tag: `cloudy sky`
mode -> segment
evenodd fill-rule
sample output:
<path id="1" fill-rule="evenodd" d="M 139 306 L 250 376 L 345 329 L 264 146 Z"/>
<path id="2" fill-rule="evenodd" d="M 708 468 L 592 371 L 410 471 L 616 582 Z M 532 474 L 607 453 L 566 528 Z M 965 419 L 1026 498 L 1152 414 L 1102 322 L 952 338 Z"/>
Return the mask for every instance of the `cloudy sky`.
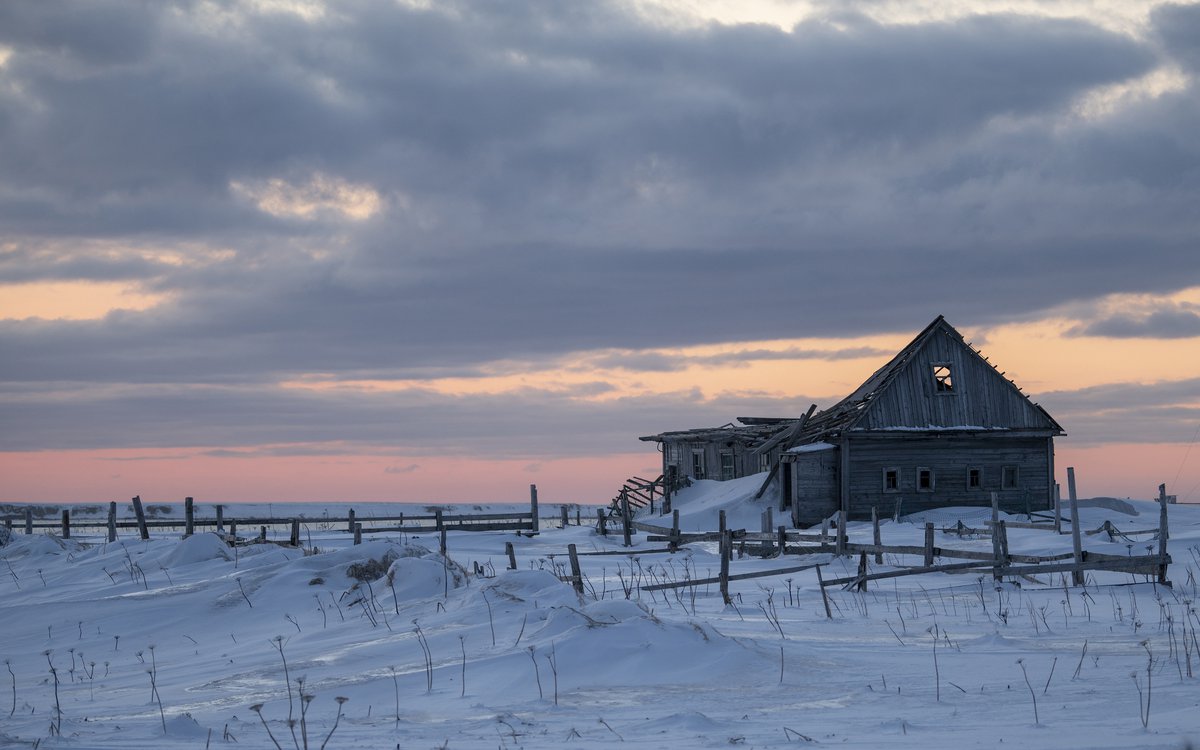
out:
<path id="1" fill-rule="evenodd" d="M 1183 498 L 1200 498 L 1200 288 L 1200 5 L 1111 0 L 904 2 L 889 0 L 610 2 L 407 0 L 92 0 L 76 3 L 0 2 L 0 500 L 170 499 L 520 500 L 536 482 L 547 500 L 605 500 L 627 475 L 654 473 L 659 456 L 637 435 L 723 423 L 741 415 L 795 415 L 841 398 L 940 313 L 1065 425 L 1058 463 L 1079 467 L 1081 493 L 1149 497 L 1164 480 Z"/>

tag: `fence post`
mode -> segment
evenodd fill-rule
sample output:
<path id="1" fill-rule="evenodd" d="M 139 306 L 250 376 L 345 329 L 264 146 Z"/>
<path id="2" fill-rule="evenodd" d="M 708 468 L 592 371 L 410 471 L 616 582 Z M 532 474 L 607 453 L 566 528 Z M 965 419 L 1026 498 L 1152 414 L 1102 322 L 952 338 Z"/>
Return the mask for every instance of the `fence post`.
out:
<path id="1" fill-rule="evenodd" d="M 1077 586 L 1083 585 L 1085 580 L 1082 568 L 1083 558 L 1076 489 L 1074 467 L 1067 467 L 1068 479 L 1068 493 L 1070 505 L 1074 562 L 1077 567 L 1073 572 L 1073 584 Z"/>
<path id="2" fill-rule="evenodd" d="M 786 526 L 780 525 L 777 530 L 777 540 L 779 548 L 779 557 L 784 557 L 786 550 Z"/>
<path id="3" fill-rule="evenodd" d="M 107 522 L 108 532 L 108 542 L 115 542 L 117 538 L 116 520 L 117 506 L 116 501 L 110 501 L 109 506 Z"/>
<path id="4" fill-rule="evenodd" d="M 229 526 L 229 537 L 235 541 L 236 541 L 237 530 L 237 526 L 236 521 L 231 519 Z"/>
<path id="5" fill-rule="evenodd" d="M 831 611 L 821 571 L 821 565 L 816 565 L 816 571 L 825 611 L 828 619 L 832 619 Z"/>
<path id="6" fill-rule="evenodd" d="M 846 532 L 847 514 L 845 509 L 839 509 L 838 514 L 838 522 L 837 535 L 835 545 L 835 555 L 841 556 L 846 554 L 846 547 L 847 539 Z"/>
<path id="7" fill-rule="evenodd" d="M 362 524 L 358 522 L 354 522 L 353 539 L 353 545 L 360 545 L 362 542 Z"/>
<path id="8" fill-rule="evenodd" d="M 603 508 L 597 508 L 597 524 L 598 532 L 603 536 L 607 536 L 607 518 Z"/>
<path id="9" fill-rule="evenodd" d="M 143 506 L 139 495 L 132 498 L 132 504 L 133 504 L 138 526 L 140 538 L 143 540 L 149 540 L 149 535 Z"/>
<path id="10" fill-rule="evenodd" d="M 259 538 L 261 542 L 265 543 L 267 539 L 267 527 L 263 524 L 260 528 L 260 533 Z"/>
<path id="11" fill-rule="evenodd" d="M 577 505 L 576 510 L 576 527 L 581 526 L 581 510 Z"/>
<path id="12" fill-rule="evenodd" d="M 439 536 L 439 551 L 442 556 L 446 558 L 447 552 L 447 532 L 444 527 L 440 529 Z"/>
<path id="13" fill-rule="evenodd" d="M 194 499 L 191 497 L 185 497 L 185 537 L 189 537 L 194 534 Z"/>
<path id="14" fill-rule="evenodd" d="M 509 570 L 516 570 L 517 568 L 514 546 L 512 542 L 505 542 L 505 549 L 509 562 Z"/>
<path id="15" fill-rule="evenodd" d="M 25 535 L 33 535 L 33 529 L 32 508 L 25 508 Z"/>
<path id="16" fill-rule="evenodd" d="M 70 514 L 69 510 L 65 509 L 62 512 L 61 528 L 62 538 L 65 539 L 70 539 Z"/>
<path id="17" fill-rule="evenodd" d="M 440 531 L 444 530 L 443 509 L 438 509 L 434 511 L 435 521 L 435 530 Z"/>
<path id="18" fill-rule="evenodd" d="M 867 589 L 867 583 L 866 578 L 868 571 L 867 555 L 865 551 L 861 551 L 860 555 L 857 574 L 859 579 L 856 585 L 856 590 L 864 593 Z"/>
<path id="19" fill-rule="evenodd" d="M 540 532 L 540 526 L 538 504 L 538 494 L 536 484 L 530 484 L 530 502 L 532 518 L 532 532 L 536 534 Z"/>
<path id="20" fill-rule="evenodd" d="M 631 526 L 632 522 L 628 498 L 628 492 L 626 488 L 622 488 L 621 493 L 621 505 L 623 525 L 623 538 L 624 546 L 628 547 L 632 546 L 632 541 L 631 537 L 632 531 Z"/>
<path id="21" fill-rule="evenodd" d="M 296 547 L 300 546 L 300 535 L 299 528 L 300 524 L 298 519 L 291 519 L 291 525 L 289 541 L 289 545 Z"/>
<path id="22" fill-rule="evenodd" d="M 1059 483 L 1055 482 L 1053 491 L 1054 493 L 1054 529 L 1056 534 L 1062 534 L 1062 527 L 1061 489 Z"/>
<path id="23" fill-rule="evenodd" d="M 577 554 L 576 544 L 568 544 L 568 550 L 573 586 L 577 594 L 583 595 L 584 591 L 581 569 Z"/>
<path id="24" fill-rule="evenodd" d="M 993 579 L 999 581 L 1002 577 L 1001 568 L 1003 560 L 1001 552 L 998 527 L 999 527 L 999 522 L 998 494 L 992 491 L 990 495 L 992 511 L 991 515 L 992 519 L 990 529 L 993 551 Z"/>
<path id="25" fill-rule="evenodd" d="M 876 565 L 882 565 L 883 561 L 881 546 L 881 534 L 877 509 L 873 504 L 872 509 L 873 539 L 873 543 L 876 547 L 874 561 Z"/>
<path id="26" fill-rule="evenodd" d="M 924 528 L 924 563 L 925 567 L 929 567 L 933 565 L 934 561 L 934 524 L 931 522 L 926 522 Z"/>
<path id="27" fill-rule="evenodd" d="M 996 530 L 999 540 L 999 545 L 1002 562 L 1007 566 L 1010 561 L 1009 549 L 1007 535 L 1006 521 L 1000 520 Z"/>
<path id="28" fill-rule="evenodd" d="M 671 540 L 668 546 L 673 551 L 678 549 L 680 538 L 679 511 L 678 508 L 671 511 L 672 515 L 672 521 Z"/>
<path id="29" fill-rule="evenodd" d="M 565 529 L 568 525 L 569 521 L 568 514 L 568 509 L 565 504 L 560 506 L 560 518 L 561 528 Z"/>
<path id="30" fill-rule="evenodd" d="M 215 506 L 216 518 L 216 531 L 221 534 L 224 530 L 223 505 L 218 504 Z"/>
<path id="31" fill-rule="evenodd" d="M 348 529 L 347 529 L 350 533 L 354 533 L 356 522 L 356 515 L 354 509 L 350 508 L 348 511 Z"/>
<path id="32" fill-rule="evenodd" d="M 731 604 L 731 599 L 729 593 L 729 571 L 732 543 L 732 534 L 727 530 L 723 530 L 721 534 L 721 552 L 719 581 L 720 591 L 725 605 Z"/>
<path id="33" fill-rule="evenodd" d="M 1160 522 L 1159 533 L 1159 555 L 1160 561 L 1158 569 L 1158 583 L 1167 584 L 1167 573 L 1168 565 L 1167 561 L 1168 523 L 1167 496 L 1165 483 L 1159 485 Z"/>
<path id="34" fill-rule="evenodd" d="M 718 532 L 723 535 L 727 529 L 727 519 L 725 510 L 720 510 L 718 518 L 719 518 L 719 525 Z"/>

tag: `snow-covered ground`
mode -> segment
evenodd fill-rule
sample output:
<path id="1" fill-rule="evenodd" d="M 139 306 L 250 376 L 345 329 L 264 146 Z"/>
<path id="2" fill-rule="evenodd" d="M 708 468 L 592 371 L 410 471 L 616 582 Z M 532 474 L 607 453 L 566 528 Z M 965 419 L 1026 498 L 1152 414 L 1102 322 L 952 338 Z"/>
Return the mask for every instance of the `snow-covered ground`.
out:
<path id="1" fill-rule="evenodd" d="M 994 586 L 990 576 L 933 574 L 875 582 L 865 594 L 829 588 L 834 617 L 827 620 L 813 570 L 732 583 L 735 605 L 724 607 L 715 585 L 655 593 L 638 592 L 638 584 L 717 575 L 716 545 L 694 544 L 674 554 L 647 553 L 664 545 L 635 536 L 634 556 L 583 556 L 584 596 L 562 581 L 570 542 L 582 552 L 621 550 L 620 534 L 600 538 L 590 526 L 561 528 L 547 519 L 534 539 L 509 533 L 450 532 L 446 561 L 433 537 L 375 536 L 356 548 L 342 530 L 310 527 L 315 554 L 266 544 L 230 549 L 213 536 L 102 539 L 0 534 L 0 680 L 0 747 L 138 748 L 275 747 L 331 748 L 784 747 L 810 746 L 927 748 L 1000 747 L 1180 748 L 1200 740 L 1200 692 L 1195 575 L 1200 547 L 1200 507 L 1171 506 L 1172 589 L 1113 573 L 1094 573 L 1086 588 L 1064 588 L 1061 575 Z M 719 509 L 728 510 L 730 528 L 757 529 L 763 506 L 749 499 L 760 478 L 727 483 L 700 482 L 678 498 L 684 529 L 713 529 Z M 1100 502 L 1082 510 L 1082 527 L 1093 529 L 1110 519 L 1122 532 L 1158 526 L 1158 506 L 1133 500 L 1127 505 Z M 979 526 L 987 511 L 963 508 L 889 521 L 882 526 L 885 544 L 922 544 L 924 520 Z M 1037 530 L 1011 529 L 1012 553 L 1067 552 L 1071 538 Z M 1112 554 L 1144 554 L 1150 536 L 1131 543 L 1086 536 L 1085 548 Z M 734 559 L 734 574 L 800 564 L 801 558 L 764 560 Z M 938 534 L 937 545 L 991 551 L 991 541 Z M 803 561 L 829 561 L 826 577 L 851 574 L 858 561 L 808 555 Z M 869 524 L 850 524 L 851 541 L 870 541 Z M 506 571 L 505 542 L 514 543 L 519 570 Z"/>

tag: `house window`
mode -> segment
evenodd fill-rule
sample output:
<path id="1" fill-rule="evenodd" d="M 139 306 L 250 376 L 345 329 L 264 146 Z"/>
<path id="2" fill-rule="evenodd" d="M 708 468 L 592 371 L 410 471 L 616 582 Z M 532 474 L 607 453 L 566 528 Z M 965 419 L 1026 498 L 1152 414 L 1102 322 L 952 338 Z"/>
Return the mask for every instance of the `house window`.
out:
<path id="1" fill-rule="evenodd" d="M 692 452 L 692 477 L 696 479 L 705 479 L 704 452 L 700 449 L 694 449 Z"/>
<path id="2" fill-rule="evenodd" d="M 734 456 L 732 452 L 724 451 L 720 453 L 721 469 L 721 481 L 727 481 L 733 479 L 735 474 L 734 465 Z"/>
<path id="3" fill-rule="evenodd" d="M 935 392 L 941 394 L 950 394 L 955 393 L 955 387 L 950 363 L 937 363 L 933 365 L 934 386 Z"/>
<path id="4" fill-rule="evenodd" d="M 1002 489 L 1014 489 L 1018 487 L 1019 483 L 1019 470 L 1017 466 L 1004 466 L 1002 469 L 1002 480 L 1001 485 Z"/>
<path id="5" fill-rule="evenodd" d="M 899 492 L 900 488 L 900 469 L 896 467 L 887 467 L 883 469 L 883 491 L 886 493 L 892 493 Z"/>
<path id="6" fill-rule="evenodd" d="M 982 490 L 983 486 L 983 472 L 981 468 L 977 467 L 972 467 L 967 469 L 967 490 Z"/>
<path id="7" fill-rule="evenodd" d="M 769 471 L 771 467 L 770 452 L 759 454 L 759 471 Z"/>
<path id="8" fill-rule="evenodd" d="M 920 492 L 934 492 L 934 473 L 930 468 L 917 467 L 917 490 Z"/>

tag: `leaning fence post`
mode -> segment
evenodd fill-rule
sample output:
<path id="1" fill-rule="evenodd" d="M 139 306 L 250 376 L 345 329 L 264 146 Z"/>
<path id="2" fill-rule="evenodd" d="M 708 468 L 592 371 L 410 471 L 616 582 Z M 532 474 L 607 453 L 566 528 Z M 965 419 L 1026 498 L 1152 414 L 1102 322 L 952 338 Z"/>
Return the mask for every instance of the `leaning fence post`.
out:
<path id="1" fill-rule="evenodd" d="M 831 611 L 827 594 L 825 588 L 821 571 L 821 565 L 816 565 L 816 572 L 824 606 L 825 611 L 828 619 L 832 619 Z"/>
<path id="2" fill-rule="evenodd" d="M 191 497 L 185 497 L 185 537 L 189 537 L 194 534 L 194 499 Z"/>
<path id="3" fill-rule="evenodd" d="M 1167 584 L 1167 573 L 1168 565 L 1167 561 L 1168 523 L 1167 496 L 1165 484 L 1159 484 L 1160 523 L 1159 532 L 1159 550 L 1158 583 Z"/>
<path id="4" fill-rule="evenodd" d="M 881 546 L 881 535 L 877 509 L 873 504 L 872 509 L 873 543 L 876 548 L 874 555 L 874 561 L 876 565 L 882 565 L 883 561 Z"/>
<path id="5" fill-rule="evenodd" d="M 726 530 L 721 533 L 721 553 L 719 583 L 721 594 L 725 605 L 731 604 L 731 599 L 729 593 L 729 570 L 732 547 L 732 535 L 730 531 Z"/>
<path id="6" fill-rule="evenodd" d="M 132 504 L 133 504 L 139 530 L 141 540 L 149 540 L 149 535 L 143 506 L 139 495 L 132 498 Z"/>
<path id="7" fill-rule="evenodd" d="M 505 549 L 509 562 L 508 570 L 516 570 L 517 566 L 514 546 L 512 542 L 505 542 Z"/>
<path id="8" fill-rule="evenodd" d="M 61 526 L 62 538 L 65 539 L 70 539 L 70 514 L 69 510 L 65 509 L 62 512 Z"/>
<path id="9" fill-rule="evenodd" d="M 576 545 L 572 543 L 568 545 L 568 550 L 572 579 L 572 583 L 575 590 L 578 594 L 584 594 L 584 589 L 582 575 L 577 553 Z"/>
<path id="10" fill-rule="evenodd" d="M 623 526 L 623 538 L 624 546 L 628 547 L 632 546 L 631 533 L 632 535 L 631 524 L 632 523 L 628 498 L 628 492 L 626 488 L 622 488 L 621 493 L 621 507 Z"/>
<path id="11" fill-rule="evenodd" d="M 25 510 L 25 535 L 33 535 L 33 526 L 32 509 L 27 507 Z"/>
<path id="12" fill-rule="evenodd" d="M 867 589 L 867 582 L 866 577 L 868 573 L 868 568 L 867 555 L 865 551 L 861 551 L 858 566 L 856 590 L 864 593 Z"/>
<path id="13" fill-rule="evenodd" d="M 924 528 L 924 563 L 925 567 L 931 567 L 934 562 L 934 524 L 931 522 L 926 522 Z"/>
<path id="14" fill-rule="evenodd" d="M 540 529 L 538 502 L 538 494 L 536 484 L 530 484 L 530 501 L 532 521 L 531 532 L 538 533 Z"/>
<path id="15" fill-rule="evenodd" d="M 1077 498 L 1074 467 L 1068 467 L 1067 471 L 1068 479 L 1068 492 L 1071 516 L 1073 551 L 1074 562 L 1076 567 L 1073 571 L 1073 585 L 1083 585 L 1085 580 L 1084 573 L 1082 569 L 1083 557 Z"/>

